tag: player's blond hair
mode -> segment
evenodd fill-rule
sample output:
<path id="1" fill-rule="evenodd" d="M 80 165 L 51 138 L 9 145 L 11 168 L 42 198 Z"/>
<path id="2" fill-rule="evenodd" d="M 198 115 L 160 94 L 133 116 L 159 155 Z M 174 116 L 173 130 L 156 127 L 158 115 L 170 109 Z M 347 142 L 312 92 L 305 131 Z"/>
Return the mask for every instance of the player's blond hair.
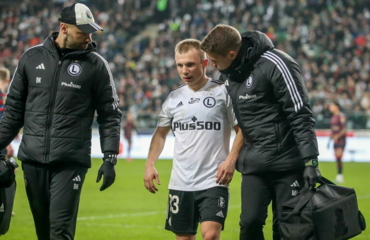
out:
<path id="1" fill-rule="evenodd" d="M 199 54 L 201 62 L 202 62 L 205 60 L 206 56 L 204 52 L 200 49 L 201 42 L 199 40 L 195 39 L 187 39 L 180 41 L 176 46 L 174 52 L 180 54 L 187 53 L 189 50 L 194 49 L 200 52 L 199 53 Z"/>

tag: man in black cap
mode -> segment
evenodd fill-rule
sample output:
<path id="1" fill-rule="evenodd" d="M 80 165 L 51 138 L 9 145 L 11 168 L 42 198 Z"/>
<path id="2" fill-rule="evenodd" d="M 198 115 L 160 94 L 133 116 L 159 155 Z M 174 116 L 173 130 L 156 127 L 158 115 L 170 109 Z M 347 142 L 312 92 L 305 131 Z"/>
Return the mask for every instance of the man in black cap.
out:
<path id="1" fill-rule="evenodd" d="M 118 107 L 118 99 L 112 75 L 106 60 L 96 52 L 96 44 L 92 42 L 91 33 L 102 29 L 95 21 L 90 9 L 82 4 L 76 3 L 62 10 L 60 19 L 60 30 L 51 34 L 43 43 L 27 50 L 20 59 L 10 86 L 4 114 L 0 126 L 0 149 L 4 148 L 12 141 L 23 126 L 23 136 L 17 157 L 22 161 L 27 195 L 34 220 L 37 234 L 39 240 L 74 239 L 80 195 L 86 172 L 91 166 L 91 127 L 96 110 L 102 151 L 104 155 L 102 165 L 98 172 L 97 183 L 104 175 L 101 191 L 113 184 L 115 177 L 115 168 L 119 146 L 121 113 Z"/>

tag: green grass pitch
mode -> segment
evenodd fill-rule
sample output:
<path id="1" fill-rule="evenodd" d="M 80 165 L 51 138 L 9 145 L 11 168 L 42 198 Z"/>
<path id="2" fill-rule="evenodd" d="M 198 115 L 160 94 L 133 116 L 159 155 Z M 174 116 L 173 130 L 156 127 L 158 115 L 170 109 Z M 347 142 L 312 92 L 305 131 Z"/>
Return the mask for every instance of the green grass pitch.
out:
<path id="1" fill-rule="evenodd" d="M 101 159 L 94 159 L 92 168 L 88 171 L 82 193 L 75 240 L 114 240 L 118 239 L 129 240 L 161 240 L 174 239 L 173 233 L 164 230 L 167 199 L 167 186 L 173 161 L 159 160 L 156 165 L 162 184 L 159 191 L 155 194 L 150 193 L 143 187 L 144 160 L 135 160 L 131 163 L 121 159 L 116 168 L 117 176 L 115 184 L 103 192 L 98 191 L 101 183 L 95 183 L 97 170 L 101 163 Z M 9 232 L 3 238 L 9 240 L 32 240 L 36 238 L 33 221 L 29 208 L 25 192 L 23 178 L 23 173 L 20 169 L 17 174 L 17 181 L 18 185 L 14 209 L 15 215 L 12 220 Z M 345 185 L 356 189 L 360 209 L 370 225 L 370 163 L 344 163 Z M 230 188 L 231 195 L 228 215 L 222 236 L 222 240 L 234 240 L 238 239 L 239 228 L 238 224 L 240 211 L 240 174 L 236 172 Z M 336 172 L 335 162 L 321 162 L 320 168 L 323 175 L 330 179 L 334 179 Z M 264 230 L 266 239 L 271 239 L 271 215 L 270 213 Z M 368 229 L 353 239 L 370 239 L 370 226 Z M 201 239 L 199 233 L 197 239 Z"/>

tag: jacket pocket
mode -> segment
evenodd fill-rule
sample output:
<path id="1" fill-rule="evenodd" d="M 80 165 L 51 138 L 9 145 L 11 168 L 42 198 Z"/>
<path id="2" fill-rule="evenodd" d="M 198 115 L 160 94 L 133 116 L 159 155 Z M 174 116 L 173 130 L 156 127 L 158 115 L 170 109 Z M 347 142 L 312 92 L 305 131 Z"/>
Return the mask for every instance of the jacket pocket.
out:
<path id="1" fill-rule="evenodd" d="M 239 156 L 235 166 L 236 170 L 242 174 L 246 174 L 247 172 L 247 162 L 246 158 L 247 152 L 248 150 L 246 148 L 242 148 L 239 154 Z"/>

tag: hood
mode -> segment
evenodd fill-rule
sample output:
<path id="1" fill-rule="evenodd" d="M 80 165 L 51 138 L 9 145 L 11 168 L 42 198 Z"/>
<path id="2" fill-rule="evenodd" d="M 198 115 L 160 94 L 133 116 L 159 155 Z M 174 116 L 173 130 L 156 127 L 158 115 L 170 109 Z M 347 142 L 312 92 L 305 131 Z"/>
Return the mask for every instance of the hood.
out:
<path id="1" fill-rule="evenodd" d="M 248 31 L 242 34 L 241 34 L 243 42 L 248 42 L 248 49 L 242 53 L 244 56 L 245 62 L 254 62 L 266 51 L 274 48 L 274 46 L 272 42 L 267 36 L 267 35 L 259 31 Z"/>
<path id="2" fill-rule="evenodd" d="M 242 45 L 238 53 L 238 55 L 232 63 L 229 68 L 219 71 L 223 74 L 232 75 L 235 73 L 240 73 L 247 70 L 251 71 L 250 70 L 253 65 L 260 57 L 266 51 L 274 48 L 272 41 L 268 38 L 266 34 L 262 33 L 263 32 L 252 30 L 254 31 L 248 31 L 241 34 L 242 40 Z"/>

